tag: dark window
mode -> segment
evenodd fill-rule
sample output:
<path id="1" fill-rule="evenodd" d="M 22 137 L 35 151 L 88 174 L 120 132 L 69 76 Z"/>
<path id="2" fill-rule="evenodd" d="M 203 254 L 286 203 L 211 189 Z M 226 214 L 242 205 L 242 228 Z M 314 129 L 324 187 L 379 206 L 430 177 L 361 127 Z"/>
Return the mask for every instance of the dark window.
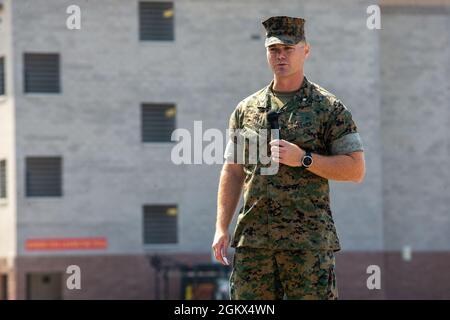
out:
<path id="1" fill-rule="evenodd" d="M 0 160 L 0 198 L 6 198 L 7 196 L 7 175 L 6 160 L 2 160 L 1 162 Z"/>
<path id="2" fill-rule="evenodd" d="M 26 93 L 60 93 L 60 61 L 59 54 L 38 54 L 24 53 L 24 68 L 25 72 L 24 77 L 24 87 Z"/>
<path id="3" fill-rule="evenodd" d="M 142 142 L 170 142 L 172 133 L 175 129 L 175 123 L 176 109 L 173 104 L 143 104 L 142 107 L 141 119 L 142 121 Z"/>
<path id="4" fill-rule="evenodd" d="M 143 230 L 144 244 L 157 244 L 176 243 L 178 242 L 177 231 L 177 205 L 145 205 L 143 209 Z"/>
<path id="5" fill-rule="evenodd" d="M 30 157 L 26 159 L 26 195 L 29 197 L 58 197 L 62 196 L 62 157 Z"/>
<path id="6" fill-rule="evenodd" d="M 0 95 L 4 95 L 5 93 L 5 72 L 4 57 L 0 57 Z"/>
<path id="7" fill-rule="evenodd" d="M 172 2 L 139 2 L 139 16 L 140 36 L 140 40 L 169 41 L 174 40 L 174 6 Z"/>

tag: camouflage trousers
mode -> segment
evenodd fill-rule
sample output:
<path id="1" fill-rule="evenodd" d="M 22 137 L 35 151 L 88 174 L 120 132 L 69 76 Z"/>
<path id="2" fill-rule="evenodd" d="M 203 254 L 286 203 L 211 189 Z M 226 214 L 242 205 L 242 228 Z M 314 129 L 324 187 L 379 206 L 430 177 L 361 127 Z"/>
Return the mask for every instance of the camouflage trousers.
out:
<path id="1" fill-rule="evenodd" d="M 230 277 L 230 299 L 235 300 L 274 300 L 278 299 L 315 300 L 336 300 L 338 295 L 335 272 L 335 260 L 334 251 L 275 250 L 245 247 L 237 247 L 233 260 L 233 268 Z"/>

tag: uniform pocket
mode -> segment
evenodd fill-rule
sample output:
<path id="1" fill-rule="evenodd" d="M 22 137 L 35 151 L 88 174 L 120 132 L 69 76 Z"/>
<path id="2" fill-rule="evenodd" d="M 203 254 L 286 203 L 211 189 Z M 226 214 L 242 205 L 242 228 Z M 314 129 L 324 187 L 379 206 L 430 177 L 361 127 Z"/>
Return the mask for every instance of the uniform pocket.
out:
<path id="1" fill-rule="evenodd" d="M 312 112 L 301 112 L 297 113 L 294 113 L 289 116 L 289 120 L 285 123 L 284 128 L 282 134 L 286 140 L 296 144 L 301 148 L 311 150 L 317 142 L 318 132 L 318 124 L 316 118 Z"/>
<path id="2" fill-rule="evenodd" d="M 319 254 L 319 266 L 318 291 L 319 295 L 321 299 L 326 300 L 338 300 L 338 295 L 337 284 L 335 270 L 335 257 L 333 251 L 320 251 Z"/>
<path id="3" fill-rule="evenodd" d="M 270 149 L 268 137 L 270 136 L 270 132 L 263 128 L 245 127 L 240 130 L 240 148 L 241 152 L 240 157 L 246 174 L 252 174 L 256 172 L 257 168 L 262 166 L 264 167 L 270 165 L 271 161 L 270 155 Z"/>

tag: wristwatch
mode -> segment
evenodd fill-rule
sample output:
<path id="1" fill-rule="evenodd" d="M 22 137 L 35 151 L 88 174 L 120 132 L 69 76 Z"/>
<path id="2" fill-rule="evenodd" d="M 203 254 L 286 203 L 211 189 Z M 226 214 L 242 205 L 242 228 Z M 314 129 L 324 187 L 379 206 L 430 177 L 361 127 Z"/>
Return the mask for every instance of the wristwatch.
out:
<path id="1" fill-rule="evenodd" d="M 303 167 L 308 168 L 312 165 L 313 161 L 312 155 L 310 151 L 306 151 L 305 154 L 301 160 L 301 165 L 302 163 Z"/>

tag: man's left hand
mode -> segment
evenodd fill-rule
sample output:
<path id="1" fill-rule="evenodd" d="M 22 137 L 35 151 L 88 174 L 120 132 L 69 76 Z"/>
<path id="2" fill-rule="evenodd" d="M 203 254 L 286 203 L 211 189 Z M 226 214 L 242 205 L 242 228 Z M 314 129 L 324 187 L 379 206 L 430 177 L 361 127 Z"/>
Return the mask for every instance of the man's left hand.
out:
<path id="1" fill-rule="evenodd" d="M 271 148 L 271 155 L 272 161 L 294 167 L 298 167 L 301 166 L 301 160 L 306 152 L 295 144 L 289 142 L 285 140 L 273 140 L 270 142 Z"/>

